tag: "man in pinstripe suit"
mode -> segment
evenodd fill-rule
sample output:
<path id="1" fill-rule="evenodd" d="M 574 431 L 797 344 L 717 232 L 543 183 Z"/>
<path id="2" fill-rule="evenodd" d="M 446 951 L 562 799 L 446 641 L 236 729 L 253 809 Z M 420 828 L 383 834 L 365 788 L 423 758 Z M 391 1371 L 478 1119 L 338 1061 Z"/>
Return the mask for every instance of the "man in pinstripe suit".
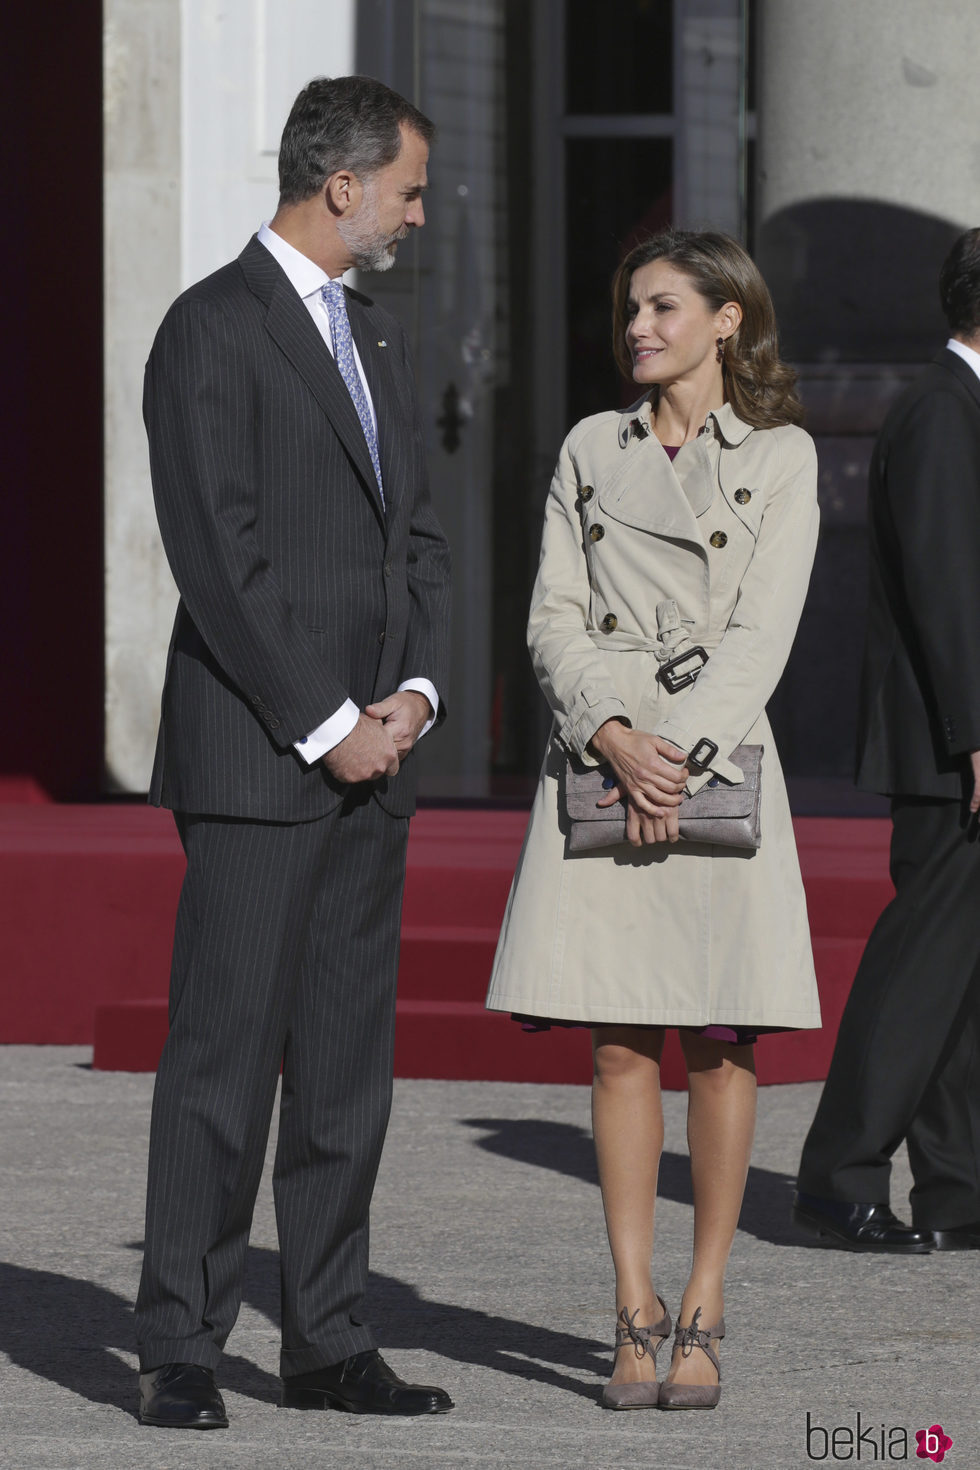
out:
<path id="1" fill-rule="evenodd" d="M 244 1259 L 281 1063 L 282 1093 L 274 1185 L 281 1254 L 283 1404 L 414 1415 L 453 1407 L 444 1390 L 402 1383 L 380 1358 L 364 1315 L 369 1207 L 390 1106 L 398 936 L 409 816 L 414 811 L 413 745 L 444 712 L 448 656 L 448 551 L 428 496 L 412 372 L 403 328 L 362 294 L 335 285 L 349 268 L 387 269 L 408 230 L 421 226 L 431 123 L 394 92 L 369 78 L 316 79 L 297 98 L 282 136 L 279 209 L 235 261 L 184 293 L 165 316 L 148 361 L 144 401 L 155 502 L 180 601 L 168 661 L 151 801 L 173 808 L 188 861 L 174 940 L 169 1035 L 157 1076 L 151 1128 L 145 1260 L 137 1305 L 141 1423 L 192 1428 L 224 1427 L 228 1422 L 213 1373 L 240 1306 Z"/>

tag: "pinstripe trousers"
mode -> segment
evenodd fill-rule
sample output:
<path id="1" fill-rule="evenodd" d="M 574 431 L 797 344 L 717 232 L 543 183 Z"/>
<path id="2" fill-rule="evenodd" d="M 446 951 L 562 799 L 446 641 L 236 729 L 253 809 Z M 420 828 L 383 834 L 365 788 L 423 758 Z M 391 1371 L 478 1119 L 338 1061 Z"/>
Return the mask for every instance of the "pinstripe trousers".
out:
<path id="1" fill-rule="evenodd" d="M 362 1310 L 367 1280 L 369 1208 L 391 1105 L 396 979 L 408 819 L 390 817 L 363 789 L 352 791 L 337 810 L 314 821 L 292 824 L 175 814 L 188 862 L 177 915 L 171 982 L 170 1028 L 156 1080 L 151 1121 L 144 1267 L 135 1311 L 141 1369 L 179 1360 L 215 1367 L 239 1311 L 249 1229 L 264 1159 L 281 1063 L 283 1086 L 273 1184 L 282 1263 L 282 1375 L 311 1371 L 375 1345 Z"/>

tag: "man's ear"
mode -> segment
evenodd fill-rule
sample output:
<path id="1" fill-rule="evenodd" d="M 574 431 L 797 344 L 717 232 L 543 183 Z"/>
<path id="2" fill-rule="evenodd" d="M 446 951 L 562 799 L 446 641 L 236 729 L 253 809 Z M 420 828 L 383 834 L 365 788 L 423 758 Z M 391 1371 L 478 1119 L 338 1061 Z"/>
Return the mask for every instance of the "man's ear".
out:
<path id="1" fill-rule="evenodd" d="M 328 177 L 323 187 L 323 196 L 326 207 L 331 214 L 340 217 L 357 208 L 362 195 L 362 186 L 356 174 L 348 170 L 340 170 Z"/>

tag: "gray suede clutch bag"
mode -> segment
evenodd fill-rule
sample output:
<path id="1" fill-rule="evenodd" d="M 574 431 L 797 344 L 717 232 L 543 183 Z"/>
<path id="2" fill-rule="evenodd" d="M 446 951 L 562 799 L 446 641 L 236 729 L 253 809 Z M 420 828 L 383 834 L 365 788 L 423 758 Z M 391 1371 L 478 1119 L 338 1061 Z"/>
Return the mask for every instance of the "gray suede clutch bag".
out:
<path id="1" fill-rule="evenodd" d="M 685 799 L 680 807 L 679 830 L 682 841 L 756 850 L 761 844 L 760 806 L 761 800 L 761 762 L 764 748 L 760 745 L 739 745 L 728 758 L 744 772 L 744 782 L 734 786 L 716 776 L 693 796 Z M 598 808 L 596 804 L 614 783 L 609 765 L 587 766 L 570 754 L 565 767 L 565 803 L 568 825 L 568 850 L 574 852 L 626 843 L 626 806 L 625 799 L 608 808 Z"/>

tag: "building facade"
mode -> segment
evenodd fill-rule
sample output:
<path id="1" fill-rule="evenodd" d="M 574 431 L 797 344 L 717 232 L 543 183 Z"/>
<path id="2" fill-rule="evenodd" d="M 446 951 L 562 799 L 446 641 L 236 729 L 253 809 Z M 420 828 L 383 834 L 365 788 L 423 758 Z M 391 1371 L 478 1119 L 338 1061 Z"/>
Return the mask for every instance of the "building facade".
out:
<path id="1" fill-rule="evenodd" d="M 614 371 L 609 342 L 609 277 L 635 239 L 667 223 L 723 229 L 746 240 L 774 291 L 786 355 L 799 367 L 809 426 L 819 442 L 823 531 L 811 593 L 793 660 L 770 708 L 785 764 L 809 810 L 837 800 L 849 777 L 864 601 L 865 468 L 876 428 L 896 388 L 945 340 L 934 280 L 951 239 L 980 218 L 980 174 L 972 58 L 980 51 L 980 8 L 964 0 L 612 0 L 287 0 L 236 7 L 176 0 L 105 0 L 105 499 L 106 779 L 109 790 L 146 789 L 174 593 L 155 532 L 139 409 L 142 366 L 156 324 L 177 291 L 237 253 L 276 203 L 275 146 L 292 97 L 311 75 L 358 70 L 382 77 L 438 122 L 425 227 L 388 274 L 361 283 L 411 328 L 436 502 L 455 551 L 456 627 L 451 722 L 421 755 L 424 794 L 439 799 L 523 798 L 535 778 L 547 721 L 524 651 L 524 624 L 547 482 L 561 440 L 574 420 L 633 396 Z"/>

